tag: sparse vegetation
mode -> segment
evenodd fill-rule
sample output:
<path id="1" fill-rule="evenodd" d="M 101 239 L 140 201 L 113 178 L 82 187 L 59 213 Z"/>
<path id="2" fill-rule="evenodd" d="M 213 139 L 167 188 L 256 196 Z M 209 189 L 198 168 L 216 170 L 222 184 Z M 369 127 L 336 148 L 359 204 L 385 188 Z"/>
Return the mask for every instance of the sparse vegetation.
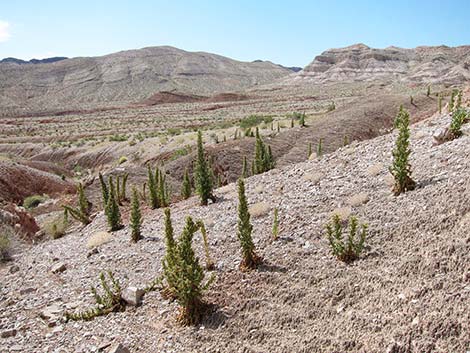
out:
<path id="1" fill-rule="evenodd" d="M 357 218 L 353 217 L 353 216 L 349 218 L 349 232 L 346 240 L 343 234 L 343 229 L 342 222 L 339 215 L 335 214 L 333 217 L 332 222 L 326 225 L 326 237 L 327 237 L 331 248 L 332 254 L 342 261 L 347 262 L 351 262 L 358 258 L 363 250 L 368 228 L 366 224 L 362 224 L 360 230 L 358 230 L 358 223 Z"/>
<path id="2" fill-rule="evenodd" d="M 240 122 L 240 128 L 242 129 L 246 129 L 257 126 L 258 125 L 262 123 L 268 124 L 272 122 L 273 120 L 274 119 L 270 116 L 265 116 L 251 115 L 242 119 Z"/>
<path id="3" fill-rule="evenodd" d="M 411 168 L 409 162 L 409 157 L 411 153 L 409 146 L 410 131 L 409 128 L 409 113 L 401 106 L 399 112 L 395 120 L 395 125 L 399 130 L 399 134 L 396 141 L 395 146 L 392 152 L 393 158 L 393 163 L 389 170 L 394 177 L 395 181 L 394 189 L 393 189 L 395 196 L 415 188 L 415 183 L 411 177 Z"/>
<path id="4" fill-rule="evenodd" d="M 247 271 L 257 268 L 262 259 L 256 254 L 255 246 L 252 237 L 252 231 L 253 227 L 250 221 L 250 214 L 248 210 L 248 206 L 245 191 L 245 187 L 243 179 L 241 177 L 238 181 L 238 196 L 239 200 L 238 211 L 238 230 L 237 235 L 241 245 L 242 255 L 242 260 L 240 264 L 240 270 Z"/>
<path id="5" fill-rule="evenodd" d="M 33 195 L 25 198 L 23 202 L 23 207 L 28 210 L 35 208 L 48 199 L 47 195 Z"/>
<path id="6" fill-rule="evenodd" d="M 119 281 L 114 276 L 112 272 L 108 271 L 109 280 L 107 280 L 103 271 L 100 275 L 100 281 L 103 293 L 99 294 L 96 287 L 91 287 L 91 291 L 94 297 L 96 303 L 96 307 L 75 313 L 69 312 L 65 312 L 66 319 L 76 321 L 83 320 L 87 321 L 99 316 L 105 315 L 112 312 L 122 311 L 125 310 L 125 303 L 121 296 L 121 287 Z"/>

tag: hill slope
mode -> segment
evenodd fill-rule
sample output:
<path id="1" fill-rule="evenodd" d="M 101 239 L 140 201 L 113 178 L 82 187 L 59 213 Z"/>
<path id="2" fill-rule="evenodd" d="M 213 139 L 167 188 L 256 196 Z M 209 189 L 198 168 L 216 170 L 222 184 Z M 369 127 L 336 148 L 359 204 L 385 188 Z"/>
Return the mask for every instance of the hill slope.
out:
<path id="1" fill-rule="evenodd" d="M 0 64 L 0 107 L 20 112 L 53 110 L 88 109 L 102 107 L 120 106 L 141 101 L 160 91 L 175 91 L 189 94 L 210 95 L 221 92 L 234 91 L 258 84 L 267 83 L 294 72 L 290 70 L 266 61 L 248 62 L 241 62 L 217 55 L 203 52 L 188 52 L 172 47 L 164 46 L 125 51 L 99 57 L 88 57 L 67 59 L 45 64 L 18 64 L 9 62 Z"/>
<path id="2" fill-rule="evenodd" d="M 470 80 L 470 46 L 451 47 L 443 46 L 425 46 L 409 49 L 390 47 L 383 49 L 375 49 L 362 44 L 358 44 L 347 47 L 327 50 L 318 56 L 300 72 L 291 78 L 286 78 L 286 82 L 300 82 L 304 80 L 320 83 L 331 81 L 358 81 L 383 79 L 387 80 L 411 82 L 428 84 L 435 83 L 460 84 Z"/>
<path id="3" fill-rule="evenodd" d="M 217 280 L 204 299 L 216 305 L 197 328 L 181 328 L 175 324 L 176 306 L 163 300 L 157 292 L 146 294 L 142 307 L 108 315 L 86 322 L 64 324 L 55 317 L 66 309 L 75 310 L 93 302 L 87 288 L 96 284 L 99 271 L 111 268 L 124 284 L 144 286 L 160 273 L 164 248 L 162 210 L 144 210 L 143 240 L 130 247 L 128 227 L 114 233 L 109 242 L 100 246 L 98 254 L 87 255 L 86 241 L 93 233 L 107 228 L 103 213 L 98 214 L 93 223 L 60 239 L 39 244 L 15 257 L 19 270 L 16 274 L 0 268 L 2 283 L 0 297 L 4 303 L 0 317 L 4 329 L 17 328 L 16 336 L 0 341 L 0 350 L 7 351 L 12 347 L 24 352 L 44 351 L 48 347 L 61 347 L 66 350 L 93 351 L 105 341 L 119 341 L 135 352 L 163 351 L 186 352 L 391 352 L 463 352 L 470 346 L 470 315 L 468 308 L 470 297 L 470 202 L 470 126 L 466 124 L 462 138 L 433 147 L 431 135 L 435 129 L 449 125 L 449 116 L 436 116 L 412 126 L 411 138 L 413 178 L 419 183 L 416 190 L 397 197 L 391 196 L 388 171 L 396 132 L 342 148 L 320 159 L 289 166 L 246 179 L 249 204 L 263 202 L 267 210 L 253 218 L 255 244 L 266 261 L 264 267 L 250 273 L 239 273 L 240 248 L 236 234 L 237 214 L 237 195 L 233 183 L 217 190 L 218 203 L 201 208 L 196 197 L 173 205 L 172 214 L 176 231 L 180 233 L 186 214 L 203 219 L 207 225 L 212 254 L 217 264 Z M 347 266 L 333 258 L 323 234 L 324 225 L 338 206 L 360 218 L 370 229 L 366 251 L 359 261 Z M 280 240 L 271 241 L 272 210 L 278 206 L 281 226 Z M 58 261 L 66 263 L 68 267 L 63 273 L 52 275 L 48 269 Z M 37 314 L 47 306 L 52 313 L 44 322 Z M 198 235 L 195 240 L 195 248 L 200 258 L 205 258 Z"/>

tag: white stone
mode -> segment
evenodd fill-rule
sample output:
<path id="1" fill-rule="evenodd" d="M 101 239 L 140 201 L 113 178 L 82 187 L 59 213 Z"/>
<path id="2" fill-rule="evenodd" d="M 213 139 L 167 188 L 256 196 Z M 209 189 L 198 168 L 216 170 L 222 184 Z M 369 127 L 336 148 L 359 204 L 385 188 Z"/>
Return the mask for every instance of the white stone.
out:
<path id="1" fill-rule="evenodd" d="M 125 289 L 122 294 L 122 297 L 127 304 L 134 306 L 138 306 L 141 304 L 143 295 L 145 294 L 144 290 L 140 289 L 131 286 Z"/>

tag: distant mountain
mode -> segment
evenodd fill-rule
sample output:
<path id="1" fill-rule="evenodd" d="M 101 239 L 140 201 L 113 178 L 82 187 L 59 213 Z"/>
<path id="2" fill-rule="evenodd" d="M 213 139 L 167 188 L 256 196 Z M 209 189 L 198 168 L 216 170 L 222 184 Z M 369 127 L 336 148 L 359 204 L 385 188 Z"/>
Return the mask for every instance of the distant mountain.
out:
<path id="1" fill-rule="evenodd" d="M 451 47 L 443 46 L 423 46 L 412 49 L 405 49 L 392 46 L 384 49 L 373 49 L 361 43 L 344 48 L 327 50 L 317 57 L 300 72 L 285 79 L 284 82 L 297 82 L 308 81 L 318 83 L 337 81 L 364 81 L 380 79 L 393 80 L 421 83 L 435 83 L 458 84 L 470 80 L 470 46 Z"/>
<path id="2" fill-rule="evenodd" d="M 0 106 L 4 112 L 34 112 L 70 109 L 91 109 L 116 106 L 124 106 L 147 99 L 158 92 L 175 92 L 194 95 L 208 96 L 219 93 L 237 91 L 256 85 L 268 83 L 287 75 L 292 74 L 291 70 L 267 61 L 257 62 L 241 62 L 218 55 L 202 52 L 190 52 L 167 46 L 125 51 L 99 57 L 84 57 L 60 60 L 40 65 L 24 65 L 11 58 L 0 64 Z"/>
<path id="3" fill-rule="evenodd" d="M 24 64 L 38 64 L 51 63 L 63 60 L 68 59 L 67 57 L 54 57 L 42 59 L 32 59 L 28 61 L 27 61 L 20 59 L 9 57 L 1 60 L 0 59 L 0 64 L 3 63 L 12 63 L 21 65 Z"/>
<path id="4" fill-rule="evenodd" d="M 298 72 L 302 70 L 302 68 L 300 67 L 288 67 L 281 65 L 279 65 L 280 67 L 285 68 L 293 72 Z M 257 59 L 259 60 L 254 60 L 253 63 L 261 63 L 265 61 L 261 60 Z"/>

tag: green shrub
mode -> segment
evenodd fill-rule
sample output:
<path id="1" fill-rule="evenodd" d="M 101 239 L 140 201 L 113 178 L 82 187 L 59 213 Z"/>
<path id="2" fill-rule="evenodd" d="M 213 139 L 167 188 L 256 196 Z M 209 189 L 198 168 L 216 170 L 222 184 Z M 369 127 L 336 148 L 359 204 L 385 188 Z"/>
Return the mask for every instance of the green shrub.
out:
<path id="1" fill-rule="evenodd" d="M 253 227 L 250 221 L 250 214 L 248 208 L 247 199 L 246 199 L 244 182 L 241 177 L 238 181 L 238 195 L 239 199 L 238 212 L 238 230 L 237 235 L 240 242 L 242 253 L 242 260 L 239 267 L 243 271 L 248 271 L 256 268 L 261 261 L 261 258 L 256 253 L 255 246 L 252 237 L 252 231 Z"/>
<path id="2" fill-rule="evenodd" d="M 109 141 L 114 142 L 121 142 L 129 140 L 127 135 L 123 135 L 115 134 L 109 137 Z"/>
<path id="3" fill-rule="evenodd" d="M 172 136 L 179 135 L 182 133 L 181 129 L 177 128 L 168 128 L 167 131 L 168 135 Z"/>
<path id="4" fill-rule="evenodd" d="M 411 168 L 409 162 L 409 157 L 411 153 L 409 146 L 410 131 L 409 126 L 409 113 L 401 106 L 398 114 L 395 120 L 395 125 L 399 130 L 399 134 L 395 143 L 395 147 L 392 152 L 393 158 L 393 163 L 389 170 L 394 177 L 395 183 L 393 190 L 395 195 L 414 189 L 416 184 L 411 177 Z"/>
<path id="5" fill-rule="evenodd" d="M 48 199 L 49 198 L 45 195 L 33 195 L 25 198 L 23 202 L 23 207 L 28 210 L 35 208 Z"/>
<path id="6" fill-rule="evenodd" d="M 203 292 L 212 282 L 215 277 L 212 277 L 203 285 L 205 274 L 192 248 L 192 240 L 195 233 L 201 227 L 190 218 L 192 217 L 187 217 L 185 226 L 182 233 L 176 243 L 173 238 L 173 231 L 172 227 L 166 226 L 166 230 L 167 252 L 163 263 L 164 273 L 164 277 L 168 286 L 168 290 L 180 306 L 180 313 L 177 320 L 184 325 L 191 325 L 197 323 L 201 317 L 203 304 L 201 299 Z M 165 216 L 169 220 L 169 211 L 166 211 Z"/>
<path id="7" fill-rule="evenodd" d="M 362 224 L 361 229 L 358 231 L 358 220 L 354 217 L 350 217 L 349 222 L 349 232 L 346 240 L 343 234 L 343 226 L 339 215 L 335 214 L 331 223 L 326 224 L 326 234 L 331 248 L 332 254 L 342 261 L 347 262 L 351 262 L 358 258 L 364 248 L 364 244 L 367 234 L 367 224 Z"/>
<path id="8" fill-rule="evenodd" d="M 453 112 L 452 116 L 452 120 L 449 129 L 449 131 L 451 135 L 451 139 L 459 138 L 462 134 L 461 128 L 464 123 L 468 120 L 469 116 L 469 115 L 466 110 L 459 108 Z"/>
<path id="9" fill-rule="evenodd" d="M 243 118 L 240 122 L 240 128 L 245 129 L 246 129 L 257 126 L 261 123 L 269 124 L 273 121 L 273 117 L 272 116 L 268 116 L 250 115 L 250 116 Z"/>

